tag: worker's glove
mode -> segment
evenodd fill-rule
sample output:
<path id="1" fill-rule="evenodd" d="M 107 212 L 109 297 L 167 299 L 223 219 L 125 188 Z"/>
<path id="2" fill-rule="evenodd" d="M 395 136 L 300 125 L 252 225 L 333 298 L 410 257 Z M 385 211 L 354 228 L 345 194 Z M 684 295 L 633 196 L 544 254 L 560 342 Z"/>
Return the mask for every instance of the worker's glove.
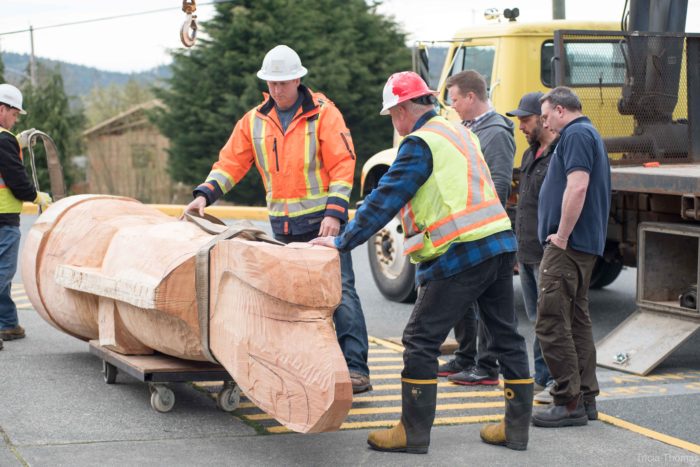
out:
<path id="1" fill-rule="evenodd" d="M 21 148 L 25 148 L 28 147 L 29 143 L 29 138 L 32 132 L 36 131 L 35 128 L 33 128 L 22 131 L 17 137 Z"/>
<path id="2" fill-rule="evenodd" d="M 39 205 L 42 209 L 46 209 L 47 208 L 51 205 L 52 201 L 51 196 L 47 193 L 38 191 L 37 194 L 36 198 L 34 199 L 33 203 Z"/>

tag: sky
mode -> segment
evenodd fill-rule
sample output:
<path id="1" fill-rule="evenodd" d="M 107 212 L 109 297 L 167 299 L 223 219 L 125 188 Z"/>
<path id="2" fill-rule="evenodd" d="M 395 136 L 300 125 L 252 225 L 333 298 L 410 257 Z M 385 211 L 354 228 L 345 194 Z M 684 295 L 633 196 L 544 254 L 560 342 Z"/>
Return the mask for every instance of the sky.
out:
<path id="1" fill-rule="evenodd" d="M 29 32 L 5 34 L 34 26 L 34 49 L 36 56 L 89 66 L 111 71 L 136 72 L 170 63 L 169 50 L 183 47 L 180 42 L 180 28 L 185 19 L 180 0 L 2 0 L 3 9 L 0 18 L 0 51 L 29 53 L 31 49 Z M 519 8 L 521 22 L 542 21 L 551 18 L 552 0 L 384 0 L 378 8 L 380 13 L 394 18 L 408 35 L 409 42 L 417 40 L 447 40 L 458 29 L 472 25 L 488 24 L 482 13 L 488 8 Z M 566 19 L 579 20 L 619 21 L 625 0 L 567 0 L 566 5 Z M 690 0 L 687 25 L 687 32 L 700 32 L 700 0 Z M 42 27 L 161 9 L 167 10 L 154 13 L 83 24 L 46 29 Z M 215 11 L 210 0 L 197 0 L 197 13 L 199 20 L 210 19 Z"/>

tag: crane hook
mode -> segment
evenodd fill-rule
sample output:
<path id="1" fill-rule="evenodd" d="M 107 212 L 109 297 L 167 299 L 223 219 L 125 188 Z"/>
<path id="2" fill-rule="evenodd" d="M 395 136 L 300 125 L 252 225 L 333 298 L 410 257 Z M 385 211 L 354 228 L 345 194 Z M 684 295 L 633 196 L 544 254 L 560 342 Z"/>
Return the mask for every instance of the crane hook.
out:
<path id="1" fill-rule="evenodd" d="M 195 44 L 197 31 L 197 16 L 193 14 L 196 10 L 196 5 L 195 0 L 183 0 L 182 6 L 182 10 L 186 13 L 187 17 L 181 28 L 181 41 L 184 46 L 189 48 Z"/>

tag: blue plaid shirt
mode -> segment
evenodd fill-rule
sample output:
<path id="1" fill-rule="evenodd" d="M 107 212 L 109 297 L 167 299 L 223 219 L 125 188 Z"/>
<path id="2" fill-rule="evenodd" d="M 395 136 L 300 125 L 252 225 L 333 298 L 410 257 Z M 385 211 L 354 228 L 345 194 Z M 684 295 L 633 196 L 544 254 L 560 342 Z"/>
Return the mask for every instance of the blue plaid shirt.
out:
<path id="1" fill-rule="evenodd" d="M 427 181 L 433 170 L 432 154 L 426 143 L 419 138 L 409 136 L 402 141 L 396 159 L 387 172 L 380 180 L 378 186 L 367 196 L 343 234 L 336 238 L 335 245 L 341 251 L 348 251 L 365 242 L 391 220 L 415 195 L 421 186 Z M 444 279 L 457 274 L 490 258 L 506 252 L 515 252 L 517 248 L 516 239 L 511 229 L 474 241 L 453 243 L 445 253 L 430 261 L 418 263 L 416 278 L 419 285 L 424 285 L 427 281 Z M 431 118 L 437 115 L 433 110 L 423 115 L 416 123 L 412 131 L 419 129 Z"/>

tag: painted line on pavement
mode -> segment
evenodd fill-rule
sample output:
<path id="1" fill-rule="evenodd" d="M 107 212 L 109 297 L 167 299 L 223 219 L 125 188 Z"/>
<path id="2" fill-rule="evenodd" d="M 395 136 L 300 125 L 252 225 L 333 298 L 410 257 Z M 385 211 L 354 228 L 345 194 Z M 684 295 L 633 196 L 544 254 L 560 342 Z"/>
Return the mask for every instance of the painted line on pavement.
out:
<path id="1" fill-rule="evenodd" d="M 599 412 L 599 419 L 604 422 L 639 434 L 647 437 L 688 451 L 696 454 L 700 454 L 700 445 L 696 444 L 668 435 L 658 432 L 612 416 Z"/>
<path id="2" fill-rule="evenodd" d="M 459 417 L 436 417 L 433 424 L 435 426 L 484 423 L 501 421 L 503 418 L 503 414 L 496 414 L 492 415 L 463 416 Z M 396 425 L 397 420 L 376 420 L 364 422 L 344 422 L 339 429 L 342 430 L 391 427 Z M 283 426 L 274 426 L 266 429 L 271 433 L 277 434 L 282 433 L 292 433 L 292 431 Z"/>
<path id="3" fill-rule="evenodd" d="M 693 392 L 700 391 L 700 381 L 687 381 L 694 378 L 700 378 L 700 371 L 691 370 L 683 373 L 675 372 L 649 376 L 625 375 L 613 375 L 604 379 L 611 383 L 623 385 L 604 388 L 601 392 L 600 400 L 655 395 L 675 395 L 686 389 Z M 501 399 L 497 401 L 438 404 L 434 425 L 443 425 L 466 424 L 499 421 L 503 418 L 503 414 L 466 415 L 443 417 L 441 411 L 492 409 L 505 406 Z M 372 380 L 397 380 L 396 383 L 374 385 L 374 390 L 371 396 L 367 395 L 355 397 L 352 404 L 397 402 L 401 400 L 400 373 L 378 373 L 374 371 L 402 369 L 402 365 L 372 365 Z M 599 413 L 599 420 L 612 425 L 696 454 L 700 454 L 700 445 L 649 429 L 603 413 Z M 497 398 L 502 397 L 502 390 L 482 390 L 473 387 L 471 391 L 463 391 L 462 387 L 441 379 L 437 385 L 444 390 L 438 392 L 438 399 L 452 399 Z M 369 336 L 371 358 L 368 360 L 375 363 L 403 361 L 401 356 L 391 357 L 391 353 L 403 353 L 403 347 L 387 340 Z M 397 420 L 353 420 L 344 422 L 341 426 L 341 430 L 395 426 Z M 350 410 L 349 415 L 366 416 L 401 412 L 401 406 L 376 406 L 374 407 L 357 407 Z M 22 304 L 28 299 L 22 284 L 12 283 L 12 296 Z M 237 416 L 245 419 L 258 421 L 269 420 L 276 422 L 263 412 L 248 414 L 239 412 Z M 268 433 L 286 433 L 292 431 L 283 426 L 277 424 L 263 427 Z M 246 400 L 241 403 L 238 410 L 259 410 L 253 403 Z M 670 382 L 664 386 L 654 385 L 626 385 L 635 382 Z M 222 383 L 198 383 L 197 386 L 212 387 Z M 376 394 L 384 391 L 400 391 L 393 394 Z M 27 308 L 31 310 L 31 304 L 27 302 Z M 378 353 L 383 356 L 375 357 Z"/>

